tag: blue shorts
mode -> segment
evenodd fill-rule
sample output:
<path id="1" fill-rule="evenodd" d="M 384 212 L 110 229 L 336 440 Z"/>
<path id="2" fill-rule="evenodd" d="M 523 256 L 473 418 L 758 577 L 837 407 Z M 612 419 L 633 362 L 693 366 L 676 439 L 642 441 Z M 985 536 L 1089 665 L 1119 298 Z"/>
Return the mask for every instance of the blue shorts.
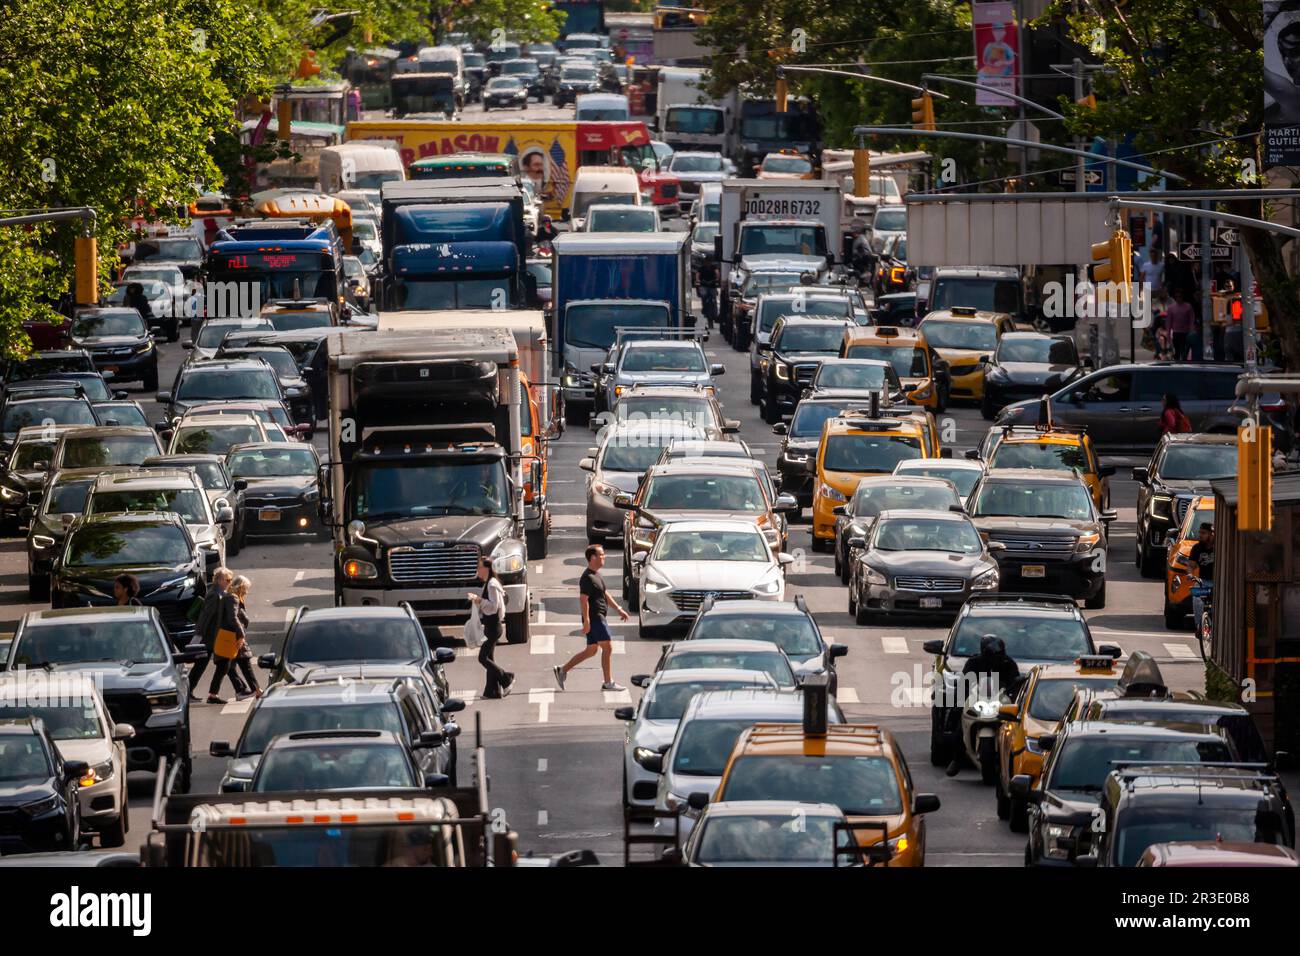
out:
<path id="1" fill-rule="evenodd" d="M 593 616 L 590 620 L 590 624 L 588 632 L 586 636 L 586 644 L 591 645 L 603 642 L 610 641 L 612 636 L 610 632 L 605 618 L 601 616 Z"/>

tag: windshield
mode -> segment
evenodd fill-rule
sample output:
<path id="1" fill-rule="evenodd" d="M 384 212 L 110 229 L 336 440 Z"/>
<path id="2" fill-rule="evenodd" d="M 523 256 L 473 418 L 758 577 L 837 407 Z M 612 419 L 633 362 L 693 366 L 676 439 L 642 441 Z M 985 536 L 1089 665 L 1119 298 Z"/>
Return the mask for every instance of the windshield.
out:
<path id="1" fill-rule="evenodd" d="M 803 660 L 820 654 L 822 649 L 817 630 L 810 617 L 791 614 L 769 615 L 761 613 L 729 613 L 723 614 L 710 614 L 699 617 L 691 633 L 691 639 L 742 639 L 770 641 L 778 645 L 790 659 Z"/>
<path id="2" fill-rule="evenodd" d="M 53 487 L 50 492 L 44 508 L 44 514 L 81 514 L 84 510 L 85 504 L 93 479 L 89 478 L 73 481 L 61 482 Z"/>
<path id="3" fill-rule="evenodd" d="M 773 255 L 826 256 L 825 232 L 820 226 L 804 225 L 747 226 L 741 230 L 740 248 L 736 251 L 739 256 Z"/>
<path id="4" fill-rule="evenodd" d="M 677 743 L 673 765 L 673 773 L 695 776 L 721 776 L 740 733 L 754 724 L 757 718 L 712 720 L 706 719 L 692 721 L 683 727 Z"/>
<path id="5" fill-rule="evenodd" d="M 200 327 L 194 344 L 198 348 L 214 350 L 218 348 L 227 334 L 236 331 L 265 332 L 273 331 L 273 325 L 268 321 L 259 319 L 250 322 L 238 323 L 212 322 L 204 322 Z"/>
<path id="6" fill-rule="evenodd" d="M 837 353 L 841 345 L 845 327 L 837 324 L 805 324 L 786 326 L 772 346 L 776 351 L 833 354 Z"/>
<path id="7" fill-rule="evenodd" d="M 507 277 L 451 280 L 405 280 L 396 290 L 399 308 L 407 310 L 488 309 L 510 301 L 511 278 Z"/>
<path id="8" fill-rule="evenodd" d="M 599 191 L 593 192 L 574 193 L 572 205 L 572 216 L 581 218 L 585 216 L 592 205 L 620 204 L 638 205 L 639 193 L 628 193 Z"/>
<path id="9" fill-rule="evenodd" d="M 293 665 L 307 662 L 315 664 L 388 661 L 405 663 L 421 661 L 429 655 L 422 631 L 414 622 L 387 617 L 350 619 L 341 617 L 315 618 L 305 614 L 294 627 L 285 655 L 285 660 Z"/>
<path id="10" fill-rule="evenodd" d="M 201 259 L 203 254 L 201 246 L 197 240 L 190 238 L 164 238 L 136 243 L 133 260 L 137 262 L 152 259 L 185 261 Z"/>
<path id="11" fill-rule="evenodd" d="M 510 77 L 502 76 L 491 79 L 488 83 L 486 88 L 489 93 L 509 90 L 518 92 L 524 88 L 522 81 L 515 77 Z"/>
<path id="12" fill-rule="evenodd" d="M 1235 477 L 1237 473 L 1237 447 L 1235 443 L 1212 444 L 1201 445 L 1180 443 L 1169 446 L 1166 450 L 1159 469 L 1161 478 L 1167 480 L 1205 480 Z"/>
<path id="13" fill-rule="evenodd" d="M 242 478 L 315 476 L 317 468 L 317 460 L 311 448 L 303 447 L 264 448 L 234 452 L 228 459 L 228 466 L 234 477 Z"/>
<path id="14" fill-rule="evenodd" d="M 901 232 L 907 229 L 906 212 L 905 207 L 879 209 L 873 220 L 872 227 L 875 231 L 884 232 Z"/>
<path id="15" fill-rule="evenodd" d="M 864 389 L 880 391 L 888 387 L 892 388 L 897 385 L 897 378 L 891 366 L 848 362 L 838 362 L 822 365 L 815 379 L 815 387 L 831 389 Z"/>
<path id="16" fill-rule="evenodd" d="M 616 304 L 573 305 L 565 311 L 565 337 L 568 344 L 579 347 L 607 349 L 614 343 L 616 327 L 665 328 L 670 327 L 670 311 L 665 305 L 651 303 L 638 305 Z"/>
<path id="17" fill-rule="evenodd" d="M 663 429 L 653 429 L 647 432 L 617 437 L 607 442 L 604 447 L 599 469 L 604 472 L 628 472 L 641 474 L 657 462 L 664 446 L 680 435 L 674 432 Z"/>
<path id="18" fill-rule="evenodd" d="M 710 401 L 702 397 L 654 397 L 631 394 L 620 398 L 615 408 L 617 421 L 664 421 L 679 422 L 696 425 L 702 428 L 716 427 L 720 424 Z"/>
<path id="19" fill-rule="evenodd" d="M 1081 446 L 1052 443 L 1004 442 L 997 446 L 990 459 L 989 468 L 1021 468 L 1055 470 L 1063 469 L 1086 473 L 1091 470 L 1086 452 Z M 1235 449 L 1233 465 L 1235 471 Z"/>
<path id="20" fill-rule="evenodd" d="M 889 759 L 881 756 L 827 756 L 775 755 L 741 757 L 735 761 L 727 778 L 721 798 L 728 801 L 751 800 L 786 800 L 837 805 L 846 814 L 882 816 L 902 813 L 902 802 L 897 776 Z"/>
<path id="21" fill-rule="evenodd" d="M 6 436 L 15 434 L 23 427 L 46 424 L 89 425 L 97 424 L 92 408 L 88 403 L 80 400 L 53 400 L 12 402 L 6 405 L 3 422 L 3 431 Z"/>
<path id="22" fill-rule="evenodd" d="M 900 377 L 924 377 L 929 375 L 926 352 L 923 348 L 912 346 L 864 345 L 851 345 L 847 351 L 846 358 L 871 359 L 889 362 Z"/>
<path id="23" fill-rule="evenodd" d="M 355 237 L 365 240 L 374 240 L 378 239 L 378 233 L 376 225 L 374 221 L 367 219 L 354 219 L 353 224 L 353 233 Z"/>
<path id="24" fill-rule="evenodd" d="M 154 435 L 119 435 L 113 436 L 67 437 L 63 438 L 63 449 L 60 467 L 67 469 L 97 467 L 116 465 L 139 464 L 146 458 L 161 453 Z"/>
<path id="25" fill-rule="evenodd" d="M 95 336 L 144 336 L 146 332 L 146 325 L 139 313 L 132 311 L 125 311 L 90 315 L 83 315 L 74 320 L 71 334 L 75 339 Z"/>
<path id="26" fill-rule="evenodd" d="M 69 352 L 65 354 L 49 355 L 38 355 L 19 363 L 10 364 L 5 373 L 8 381 L 25 381 L 44 378 L 57 377 L 60 373 L 77 372 L 94 372 L 95 368 L 89 355 L 81 352 Z"/>
<path id="27" fill-rule="evenodd" d="M 695 695 L 709 691 L 756 686 L 771 686 L 760 680 L 705 680 L 674 683 L 660 683 L 656 686 L 653 698 L 649 703 L 645 713 L 646 720 L 675 721 L 680 720 L 688 704 Z"/>
<path id="28" fill-rule="evenodd" d="M 762 535 L 756 531 L 674 531 L 670 528 L 659 540 L 654 556 L 656 560 L 665 562 L 684 561 L 725 561 L 768 562 L 772 560 L 771 551 Z"/>
<path id="29" fill-rule="evenodd" d="M 784 316 L 824 316 L 848 319 L 852 313 L 848 299 L 814 299 L 796 296 L 776 298 L 764 298 L 759 309 L 759 331 L 770 331 L 774 326 L 778 318 Z M 837 349 L 839 340 L 837 335 Z"/>
<path id="30" fill-rule="evenodd" d="M 879 521 L 875 529 L 874 548 L 880 551 L 930 551 L 963 554 L 976 554 L 983 550 L 982 542 L 973 525 L 966 521 L 950 521 L 930 519 L 891 519 Z"/>
<path id="31" fill-rule="evenodd" d="M 834 435 L 827 437 L 822 467 L 828 471 L 838 471 L 858 473 L 891 472 L 899 461 L 923 457 L 919 439 L 911 436 L 893 435 Z"/>
<path id="32" fill-rule="evenodd" d="M 1017 660 L 1044 661 L 1072 661 L 1081 656 L 1093 653 L 1082 621 L 1072 618 L 1036 616 L 1031 612 L 1014 612 L 1005 614 L 989 613 L 963 616 L 960 620 L 950 654 L 960 657 L 969 657 L 978 653 L 980 638 L 987 633 L 1002 639 L 1006 646 L 1006 653 Z"/>
<path id="33" fill-rule="evenodd" d="M 792 812 L 778 815 L 717 816 L 707 820 L 697 842 L 693 861 L 706 865 L 742 864 L 755 866 L 785 864 L 833 866 L 837 838 L 841 846 L 848 846 L 849 835 L 843 830 L 836 837 L 835 818 L 823 815 L 802 815 Z"/>
<path id="34" fill-rule="evenodd" d="M 179 467 L 192 468 L 207 490 L 223 490 L 230 484 L 220 464 L 212 461 L 198 461 L 193 462 L 176 463 Z M 172 467 L 174 463 L 159 462 L 158 467 Z"/>
<path id="35" fill-rule="evenodd" d="M 1025 338 L 1013 338 L 1005 337 L 998 343 L 997 360 L 1002 363 L 1029 363 L 1073 366 L 1077 364 L 1077 356 L 1072 342 L 1067 340 L 1035 337 Z"/>
<path id="36" fill-rule="evenodd" d="M 722 172 L 725 168 L 721 155 L 711 154 L 706 155 L 694 154 L 676 154 L 672 160 L 670 168 L 672 172 Z M 678 109 L 669 109 L 668 114 L 670 124 L 674 115 L 685 111 Z M 708 110 L 707 113 L 721 117 L 718 111 Z M 702 130 L 702 132 L 712 132 L 712 130 Z"/>
<path id="37" fill-rule="evenodd" d="M 172 451 L 177 454 L 224 454 L 235 444 L 254 442 L 262 440 L 263 436 L 259 428 L 251 424 L 186 426 L 178 429 L 173 444 Z"/>
<path id="38" fill-rule="evenodd" d="M 996 347 L 998 338 L 996 328 L 992 322 L 982 321 L 971 322 L 928 319 L 921 324 L 921 329 L 931 347 L 972 350 L 985 350 L 991 353 Z"/>
<path id="39" fill-rule="evenodd" d="M 667 110 L 664 123 L 664 132 L 684 134 L 719 135 L 724 132 L 724 112 L 715 108 L 692 107 L 672 107 Z M 686 159 L 701 162 L 702 165 L 680 165 L 676 158 L 673 163 L 672 171 L 722 171 L 721 157 L 712 166 L 705 157 L 682 157 Z"/>
<path id="40" fill-rule="evenodd" d="M 628 108 L 622 107 L 603 107 L 585 106 L 576 111 L 575 118 L 580 121 L 623 121 L 629 118 Z"/>
<path id="41" fill-rule="evenodd" d="M 625 232 L 654 232 L 656 224 L 653 210 L 632 206 L 626 206 L 614 209 L 591 208 L 588 231 Z"/>
<path id="42" fill-rule="evenodd" d="M 503 462 L 499 460 L 442 461 L 403 465 L 384 463 L 365 464 L 359 468 L 354 485 L 353 514 L 358 518 L 379 519 L 456 514 L 469 515 L 506 515 L 508 503 L 508 485 Z"/>
<path id="43" fill-rule="evenodd" d="M 33 734 L 26 733 L 21 735 L 7 735 L 0 739 L 0 781 L 16 781 L 51 777 L 53 773 L 48 756 L 41 739 Z"/>
<path id="44" fill-rule="evenodd" d="M 292 354 L 287 349 L 278 348 L 248 353 L 247 357 L 263 361 L 270 365 L 277 377 L 295 379 L 300 377 L 300 369 Z"/>
<path id="45" fill-rule="evenodd" d="M 982 486 L 970 510 L 972 516 L 995 516 L 1045 518 L 1052 517 L 1077 521 L 1090 521 L 1093 515 L 1091 495 L 1083 484 L 1067 484 L 1039 485 L 1005 482 L 986 482 Z"/>
<path id="46" fill-rule="evenodd" d="M 1018 279 L 1006 279 L 942 277 L 934 281 L 933 299 L 929 304 L 930 310 L 949 309 L 955 306 L 972 308 L 982 311 L 1000 312 L 1014 315 L 1019 313 L 1020 283 Z"/>
<path id="47" fill-rule="evenodd" d="M 332 327 L 333 323 L 329 311 L 309 311 L 299 312 L 277 311 L 268 314 L 268 319 L 274 331 L 283 332 Z"/>
<path id="48" fill-rule="evenodd" d="M 10 662 L 11 666 L 37 667 L 46 663 L 55 664 L 89 662 L 107 662 L 164 663 L 169 659 L 161 636 L 152 621 L 145 619 L 114 620 L 110 615 L 96 616 L 95 621 L 46 623 L 26 628 Z"/>
<path id="49" fill-rule="evenodd" d="M 575 80 L 582 81 L 595 81 L 597 75 L 595 69 L 590 67 L 563 65 L 561 69 L 560 78 L 562 82 Z"/>
<path id="50" fill-rule="evenodd" d="M 99 523 L 77 529 L 70 534 L 65 557 L 65 564 L 71 567 L 148 566 L 178 567 L 193 561 L 191 544 L 182 528 L 168 524 L 131 524 Z"/>
<path id="51" fill-rule="evenodd" d="M 798 438 L 815 437 L 820 436 L 824 422 L 829 419 L 837 416 L 844 408 L 839 404 L 801 402 L 797 407 L 789 428 L 789 436 Z"/>
<path id="52" fill-rule="evenodd" d="M 644 496 L 642 507 L 651 511 L 694 511 L 762 513 L 766 511 L 767 504 L 757 477 L 741 476 L 712 476 L 692 474 L 688 475 L 658 475 L 653 478 Z"/>
<path id="53" fill-rule="evenodd" d="M 88 503 L 89 513 L 98 514 L 121 512 L 173 512 L 181 516 L 186 524 L 201 524 L 209 522 L 206 505 L 206 496 L 196 489 L 155 489 L 143 490 L 100 491 L 91 496 Z"/>
<path id="54" fill-rule="evenodd" d="M 1132 763 L 1167 763 L 1230 762 L 1234 759 L 1225 740 L 1163 738 L 1159 739 L 1127 739 L 1109 736 L 1066 736 L 1060 753 L 1053 759 L 1050 783 L 1043 789 L 1100 792 L 1116 761 Z"/>
<path id="55" fill-rule="evenodd" d="M 253 789 L 258 792 L 297 791 L 388 787 L 412 787 L 418 785 L 412 767 L 400 746 L 391 745 L 329 743 L 303 748 L 293 746 L 273 749 L 266 753 L 259 765 Z"/>
<path id="56" fill-rule="evenodd" d="M 743 283 L 741 293 L 742 298 L 752 299 L 765 292 L 772 290 L 786 290 L 793 286 L 799 285 L 801 276 L 797 273 L 777 272 L 758 272 L 750 275 Z"/>
<path id="57" fill-rule="evenodd" d="M 812 171 L 811 163 L 806 158 L 795 156 L 773 155 L 769 154 L 762 162 L 762 171 L 789 174 L 806 174 Z"/>
<path id="58" fill-rule="evenodd" d="M 1202 806 L 1196 806 L 1194 815 L 1185 808 L 1137 808 L 1128 810 L 1123 817 L 1123 825 L 1118 828 L 1116 850 L 1117 866 L 1134 867 L 1145 850 L 1153 844 L 1192 841 L 1223 843 L 1280 843 L 1280 837 L 1261 833 L 1254 808 Z"/>
<path id="59" fill-rule="evenodd" d="M 907 509 L 945 511 L 954 505 L 960 505 L 960 501 L 953 491 L 944 487 L 928 484 L 909 484 L 901 477 L 898 482 L 887 484 L 863 483 L 858 486 L 848 510 L 853 515 L 859 517 L 874 517 L 887 510 Z"/>
<path id="60" fill-rule="evenodd" d="M 190 402 L 219 399 L 229 399 L 280 400 L 281 396 L 277 380 L 270 368 L 252 369 L 212 368 L 208 369 L 194 369 L 183 376 L 176 395 L 177 399 Z"/>
<path id="61" fill-rule="evenodd" d="M 703 355 L 699 348 L 690 346 L 639 346 L 627 349 L 622 362 L 622 370 L 628 372 L 664 371 L 669 372 L 706 372 L 707 368 Z"/>
<path id="62" fill-rule="evenodd" d="M 980 470 L 972 468 L 953 468 L 940 465 L 919 467 L 908 467 L 896 472 L 901 477 L 911 476 L 934 477 L 949 480 L 955 485 L 957 494 L 963 498 L 969 495 L 975 484 L 981 475 Z"/>
<path id="63" fill-rule="evenodd" d="M 21 471 L 32 470 L 34 465 L 38 462 L 45 462 L 47 466 L 52 460 L 55 442 L 51 440 L 40 439 L 25 441 L 16 445 L 10 458 L 8 468 L 13 471 Z"/>
<path id="64" fill-rule="evenodd" d="M 50 737 L 55 741 L 88 740 L 104 737 L 104 730 L 97 708 L 88 700 L 81 706 L 41 706 L 30 701 L 39 691 L 33 687 L 14 699 L 0 699 L 0 711 L 6 720 L 41 719 Z M 61 693 L 56 686 L 50 690 L 56 694 Z M 4 758 L 0 757 L 0 767 Z"/>
<path id="65" fill-rule="evenodd" d="M 540 69 L 537 63 L 531 60 L 521 60 L 519 61 L 507 62 L 502 65 L 503 74 L 516 75 L 534 76 L 539 74 Z"/>
<path id="66" fill-rule="evenodd" d="M 339 730 L 376 730 L 402 733 L 403 729 L 397 707 L 385 693 L 375 701 L 364 703 L 341 703 L 333 701 L 305 706 L 261 706 L 254 710 L 239 746 L 239 756 L 262 753 L 271 739 L 284 734 L 303 732 L 325 732 Z"/>
<path id="67" fill-rule="evenodd" d="M 664 670 L 719 668 L 761 671 L 769 674 L 779 687 L 790 688 L 794 686 L 796 681 L 788 659 L 778 650 L 712 651 L 695 651 L 686 649 L 676 651 L 664 664 Z"/>
<path id="68" fill-rule="evenodd" d="M 148 421 L 142 409 L 134 403 L 108 404 L 99 403 L 94 406 L 96 412 L 105 423 L 131 427 L 149 427 Z"/>
<path id="69" fill-rule="evenodd" d="M 702 224 L 696 226 L 692 234 L 692 243 L 704 245 L 711 249 L 715 238 L 719 235 L 720 227 L 715 224 Z"/>
<path id="70" fill-rule="evenodd" d="M 1054 724 L 1060 721 L 1073 698 L 1075 690 L 1079 688 L 1087 688 L 1099 690 L 1108 690 L 1115 687 L 1117 678 L 1112 676 L 1100 678 L 1039 679 L 1034 686 L 1033 695 L 1028 704 L 1028 713 L 1031 718 L 1045 723 Z"/>

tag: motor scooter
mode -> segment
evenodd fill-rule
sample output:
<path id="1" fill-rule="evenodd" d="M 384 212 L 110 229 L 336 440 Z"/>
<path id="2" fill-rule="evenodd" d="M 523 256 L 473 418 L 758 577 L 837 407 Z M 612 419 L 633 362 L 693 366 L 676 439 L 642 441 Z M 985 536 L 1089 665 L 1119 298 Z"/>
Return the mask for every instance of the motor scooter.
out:
<path id="1" fill-rule="evenodd" d="M 994 689 L 979 685 L 969 687 L 960 715 L 960 734 L 964 751 L 968 760 L 980 770 L 982 783 L 989 785 L 996 781 L 998 772 L 996 746 L 1000 723 L 999 707 L 1008 701 L 1007 695 L 999 690 L 996 694 L 989 692 Z"/>

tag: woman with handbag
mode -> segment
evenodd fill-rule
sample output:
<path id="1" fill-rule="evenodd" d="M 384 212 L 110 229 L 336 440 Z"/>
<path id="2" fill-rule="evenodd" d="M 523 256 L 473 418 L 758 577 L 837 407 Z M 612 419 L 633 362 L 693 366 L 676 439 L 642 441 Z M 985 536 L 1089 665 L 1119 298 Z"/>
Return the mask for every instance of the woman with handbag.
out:
<path id="1" fill-rule="evenodd" d="M 507 672 L 494 662 L 494 649 L 504 630 L 506 598 L 504 590 L 492 567 L 491 559 L 487 556 L 482 556 L 476 577 L 483 583 L 481 593 L 469 593 L 469 598 L 481 623 L 484 640 L 479 650 L 478 659 L 486 672 L 486 682 L 483 699 L 498 699 L 509 694 L 515 679 L 513 674 Z"/>
<path id="2" fill-rule="evenodd" d="M 235 672 L 233 668 L 237 667 L 243 678 L 246 685 L 243 691 L 237 691 L 236 698 L 242 700 L 251 697 L 259 698 L 263 695 L 253 668 L 252 655 L 245 636 L 238 644 L 238 652 L 231 670 L 232 680 Z M 235 576 L 229 590 L 238 603 L 237 618 L 246 636 L 249 626 L 249 619 L 246 607 L 246 601 L 251 585 L 251 580 L 244 575 Z"/>
<path id="3" fill-rule="evenodd" d="M 209 660 L 214 661 L 214 672 L 206 699 L 206 703 L 226 703 L 218 694 L 222 680 L 229 674 L 236 693 L 240 693 L 241 683 L 237 674 L 230 672 L 231 664 L 238 652 L 239 642 L 245 635 L 237 614 L 238 607 L 237 600 L 229 590 L 234 575 L 229 569 L 222 567 L 214 570 L 211 588 L 207 594 L 197 626 L 198 635 L 210 654 L 190 672 L 191 696 Z"/>

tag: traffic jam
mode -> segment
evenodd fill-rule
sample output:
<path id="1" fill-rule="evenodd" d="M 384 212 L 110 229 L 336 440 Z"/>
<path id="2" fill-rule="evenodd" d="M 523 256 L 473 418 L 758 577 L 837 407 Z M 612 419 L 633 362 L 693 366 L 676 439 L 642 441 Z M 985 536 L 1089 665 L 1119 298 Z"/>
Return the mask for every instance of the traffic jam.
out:
<path id="1" fill-rule="evenodd" d="M 723 92 L 707 63 L 707 12 L 670 3 L 640 14 L 569 1 L 571 24 L 549 43 L 494 30 L 350 48 L 334 70 L 302 70 L 244 124 L 251 189 L 201 187 L 168 208 L 141 208 L 116 245 L 79 236 L 52 319 L 22 322 L 0 356 L 0 867 L 1171 867 L 1300 867 L 1289 791 L 1300 741 L 1300 445 L 1285 312 L 1250 284 L 1256 248 L 1242 238 L 1228 261 L 1180 255 L 1178 241 L 1256 222 L 1239 196 L 1199 194 L 1175 177 L 1148 182 L 1159 203 L 1108 181 L 1101 192 L 1051 192 L 1050 177 L 947 190 L 941 139 L 835 132 L 792 58 L 772 83 Z M 922 85 L 898 131 L 940 132 L 951 101 L 988 93 Z M 1062 319 L 1049 304 L 1065 276 L 1093 312 Z M 1106 179 L 1108 162 L 1161 163 L 1130 148 L 1087 160 Z M 980 239 L 983 217 L 1013 235 Z"/>

